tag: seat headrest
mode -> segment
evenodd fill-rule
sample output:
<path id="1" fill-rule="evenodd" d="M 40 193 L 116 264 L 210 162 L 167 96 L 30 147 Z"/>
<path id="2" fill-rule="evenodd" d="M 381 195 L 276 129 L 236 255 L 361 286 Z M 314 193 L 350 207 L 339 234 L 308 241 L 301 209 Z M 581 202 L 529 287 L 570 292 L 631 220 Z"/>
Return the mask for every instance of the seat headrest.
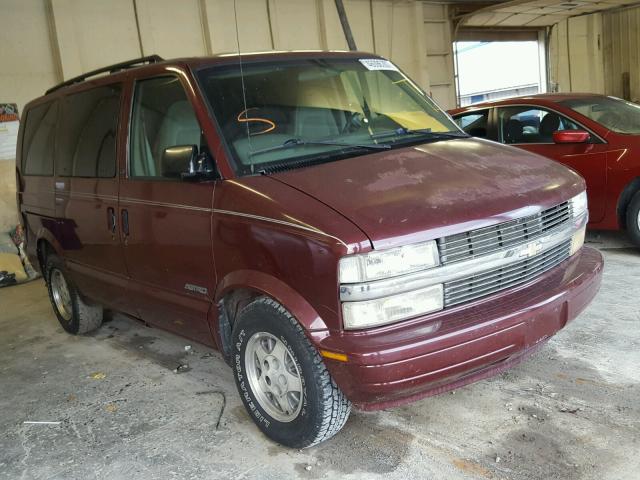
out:
<path id="1" fill-rule="evenodd" d="M 557 114 L 553 113 L 547 113 L 543 118 L 540 124 L 540 134 L 547 136 L 550 136 L 560 128 L 560 118 Z"/>
<path id="2" fill-rule="evenodd" d="M 517 143 L 521 141 L 523 136 L 524 130 L 524 126 L 522 122 L 518 120 L 514 119 L 510 119 L 505 123 L 504 130 L 504 137 L 505 143 Z"/>

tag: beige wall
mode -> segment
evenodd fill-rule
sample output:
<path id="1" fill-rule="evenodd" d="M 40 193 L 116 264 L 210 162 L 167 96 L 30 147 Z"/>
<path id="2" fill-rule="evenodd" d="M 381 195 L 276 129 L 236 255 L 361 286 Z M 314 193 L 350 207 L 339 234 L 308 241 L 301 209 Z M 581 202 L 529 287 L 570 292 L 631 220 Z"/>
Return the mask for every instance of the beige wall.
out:
<path id="1" fill-rule="evenodd" d="M 46 4 L 45 0 L 3 0 L 0 4 L 0 19 L 2 19 L 0 30 L 0 102 L 17 103 L 21 112 L 24 104 L 33 97 L 43 94 L 45 89 L 57 81 L 56 66 L 53 57 L 49 30 Z"/>
<path id="2" fill-rule="evenodd" d="M 168 58 L 237 51 L 233 0 L 1 0 L 0 57 L 0 102 L 17 102 L 20 112 L 28 101 L 43 94 L 46 89 L 61 81 L 99 67 L 125 60 L 155 53 Z M 432 65 L 438 72 L 438 80 L 432 84 L 428 72 L 427 43 L 433 45 L 433 35 L 426 34 L 422 2 L 411 0 L 343 0 L 358 48 L 388 57 L 396 63 L 427 91 L 432 91 L 444 107 L 452 106 L 440 85 L 443 74 L 441 65 Z M 305 49 L 348 49 L 333 0 L 236 0 L 241 51 Z M 0 162 L 0 230 L 15 221 L 14 200 L 14 162 Z M 445 47 L 439 44 L 431 48 L 439 51 Z"/>
<path id="3" fill-rule="evenodd" d="M 17 225 L 16 195 L 15 197 L 16 188 L 15 173 L 15 161 L 4 161 L 0 160 L 0 233 L 8 231 Z"/>
<path id="4" fill-rule="evenodd" d="M 570 18 L 552 26 L 549 42 L 550 59 L 549 63 L 550 81 L 549 90 L 564 92 L 586 92 L 603 93 L 605 89 L 603 69 L 602 26 L 602 13 Z"/>
<path id="5" fill-rule="evenodd" d="M 28 100 L 38 96 L 55 83 L 105 65 L 154 53 L 170 58 L 237 51 L 233 0 L 1 0 L 0 15 L 2 19 L 0 59 L 0 101 L 15 101 L 21 109 Z M 333 0 L 237 0 L 240 46 L 242 51 L 306 49 L 347 49 Z M 358 48 L 389 57 L 426 89 L 430 89 L 427 67 L 427 43 L 432 44 L 434 40 L 425 34 L 422 2 L 410 0 L 344 0 L 346 9 Z"/>
<path id="6" fill-rule="evenodd" d="M 604 64 L 604 76 L 607 94 L 624 97 L 635 102 L 640 102 L 640 7 L 636 7 L 603 14 L 603 42 Z M 627 72 L 630 79 L 625 89 L 623 79 Z"/>
<path id="7" fill-rule="evenodd" d="M 624 97 L 636 102 L 640 102 L 640 7 L 634 7 L 573 18 L 555 25 L 552 30 L 550 41 L 550 76 L 552 83 L 556 85 L 557 91 L 592 92 Z M 624 85 L 625 74 L 628 74 L 628 84 Z"/>
<path id="8" fill-rule="evenodd" d="M 447 109 L 456 107 L 456 96 L 454 76 L 452 38 L 452 23 L 449 18 L 449 9 L 448 5 L 435 2 L 423 2 L 423 12 L 425 43 L 427 51 L 427 63 L 426 68 L 429 74 L 429 92 L 437 103 L 443 108 Z"/>

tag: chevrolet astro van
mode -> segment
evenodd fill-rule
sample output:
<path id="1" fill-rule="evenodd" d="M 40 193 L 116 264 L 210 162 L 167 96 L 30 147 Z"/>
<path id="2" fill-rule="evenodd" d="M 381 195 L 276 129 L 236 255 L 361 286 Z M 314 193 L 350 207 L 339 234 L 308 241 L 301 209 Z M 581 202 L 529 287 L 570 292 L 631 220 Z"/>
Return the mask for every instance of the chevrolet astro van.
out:
<path id="1" fill-rule="evenodd" d="M 44 275 L 55 314 L 65 330 L 76 335 L 100 327 L 105 309 L 124 313 L 219 350 L 232 369 L 242 402 L 259 428 L 270 438 L 288 447 L 308 447 L 331 437 L 345 424 L 352 406 L 367 410 L 392 407 L 447 391 L 502 372 L 536 350 L 584 309 L 599 289 L 604 260 L 596 250 L 582 246 L 588 215 L 584 181 L 575 171 L 531 153 L 466 135 L 416 84 L 388 60 L 370 54 L 354 52 L 292 52 L 217 56 L 166 61 L 154 56 L 103 68 L 62 83 L 27 105 L 19 136 L 17 175 L 19 208 L 26 231 L 28 256 Z"/>

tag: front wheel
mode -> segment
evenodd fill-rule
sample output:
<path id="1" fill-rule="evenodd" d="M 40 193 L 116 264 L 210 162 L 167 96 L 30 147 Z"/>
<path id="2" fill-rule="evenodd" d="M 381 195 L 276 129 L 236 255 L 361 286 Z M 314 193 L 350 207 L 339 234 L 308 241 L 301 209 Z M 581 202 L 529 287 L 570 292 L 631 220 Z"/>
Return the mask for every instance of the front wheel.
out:
<path id="1" fill-rule="evenodd" d="M 309 341 L 297 321 L 282 305 L 267 297 L 260 297 L 245 307 L 239 315 L 233 328 L 234 370 L 237 386 L 244 405 L 254 422 L 271 439 L 283 445 L 294 448 L 310 447 L 335 435 L 343 426 L 349 416 L 351 405 L 331 377 L 317 351 Z"/>
<path id="2" fill-rule="evenodd" d="M 631 240 L 636 246 L 640 247 L 640 191 L 633 196 L 628 206 L 626 213 L 626 226 L 628 234 Z"/>

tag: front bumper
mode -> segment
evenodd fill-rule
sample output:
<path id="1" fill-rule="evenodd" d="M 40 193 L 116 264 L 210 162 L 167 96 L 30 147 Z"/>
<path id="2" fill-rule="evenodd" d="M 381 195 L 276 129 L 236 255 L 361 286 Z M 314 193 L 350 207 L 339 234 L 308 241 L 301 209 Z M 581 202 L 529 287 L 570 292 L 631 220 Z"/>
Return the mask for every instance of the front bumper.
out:
<path id="1" fill-rule="evenodd" d="M 474 302 L 416 319 L 368 331 L 333 334 L 319 341 L 318 348 L 347 354 L 348 362 L 326 360 L 330 372 L 341 389 L 356 407 L 366 410 L 374 410 L 408 403 L 427 396 L 438 394 L 499 373 L 524 359 L 581 312 L 595 296 L 601 283 L 603 260 L 600 252 L 584 246 L 579 252 L 559 265 L 528 283 L 481 299 Z"/>

